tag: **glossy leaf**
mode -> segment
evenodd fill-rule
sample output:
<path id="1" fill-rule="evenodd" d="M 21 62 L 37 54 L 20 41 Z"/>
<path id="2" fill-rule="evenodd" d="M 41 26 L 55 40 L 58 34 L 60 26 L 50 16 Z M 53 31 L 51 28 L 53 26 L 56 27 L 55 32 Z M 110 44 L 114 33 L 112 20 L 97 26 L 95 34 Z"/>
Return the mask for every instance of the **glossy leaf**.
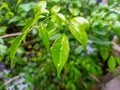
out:
<path id="1" fill-rule="evenodd" d="M 20 44 L 26 35 L 27 34 L 22 34 L 18 36 L 14 41 L 10 47 L 10 52 L 11 62 L 11 66 L 13 66 L 13 62 L 15 55 L 16 52 Z"/>
<path id="2" fill-rule="evenodd" d="M 48 32 L 49 37 L 51 37 L 58 33 L 61 29 L 60 29 L 58 25 L 57 27 L 57 23 L 56 25 L 53 21 L 50 20 L 48 23 L 47 27 L 45 28 L 49 31 Z"/>
<path id="3" fill-rule="evenodd" d="M 69 24 L 69 28 L 74 37 L 81 43 L 84 48 L 86 48 L 87 42 L 88 42 L 88 38 L 86 32 L 83 30 L 78 30 L 80 29 L 75 26 L 71 24 L 70 26 Z"/>
<path id="4" fill-rule="evenodd" d="M 67 61 L 69 54 L 69 44 L 67 36 L 64 34 L 63 34 L 59 36 L 55 41 L 52 48 L 52 55 L 53 61 L 57 70 L 57 74 L 59 78 L 60 75 L 60 71 L 61 72 L 64 66 Z"/>
<path id="5" fill-rule="evenodd" d="M 88 20 L 82 17 L 76 17 L 71 19 L 71 23 L 75 26 L 77 27 L 75 28 L 79 28 L 80 32 L 82 30 L 87 30 L 89 28 L 89 24 Z"/>
<path id="6" fill-rule="evenodd" d="M 10 48 L 10 52 L 11 62 L 11 66 L 13 66 L 13 62 L 15 55 L 16 52 L 19 46 L 22 41 L 25 41 L 25 37 L 27 33 L 32 29 L 30 28 L 33 28 L 35 23 L 36 23 L 38 19 L 37 15 L 33 20 L 32 22 L 28 23 L 29 24 L 25 26 L 22 31 L 22 34 L 17 37 L 12 44 Z"/>
<path id="7" fill-rule="evenodd" d="M 34 8 L 34 13 L 37 14 L 48 13 L 48 9 L 47 11 L 46 8 L 47 2 L 45 1 L 40 1 L 38 2 L 37 2 Z"/>
<path id="8" fill-rule="evenodd" d="M 65 23 L 66 19 L 64 15 L 60 13 L 56 13 L 58 14 L 51 15 L 51 19 L 60 27 L 63 27 L 61 26 L 66 24 Z"/>
<path id="9" fill-rule="evenodd" d="M 114 70 L 116 65 L 116 61 L 114 57 L 112 56 L 111 56 L 108 61 L 108 66 L 111 72 L 112 71 Z"/>
<path id="10" fill-rule="evenodd" d="M 48 33 L 49 37 L 51 37 L 58 33 L 60 30 L 59 28 L 53 28 L 55 29 L 51 29 Z"/>
<path id="11" fill-rule="evenodd" d="M 61 7 L 59 6 L 53 6 L 51 9 L 51 13 L 54 14 L 58 13 L 60 11 Z"/>
<path id="12" fill-rule="evenodd" d="M 66 25 L 65 24 L 66 19 L 64 15 L 60 13 L 57 14 L 57 15 L 61 20 L 62 25 Z"/>
<path id="13" fill-rule="evenodd" d="M 48 51 L 49 51 L 49 44 L 50 44 L 48 32 L 46 29 L 46 27 L 42 24 L 40 24 L 38 29 L 40 37 L 42 38 L 43 42 L 45 45 Z"/>
<path id="14" fill-rule="evenodd" d="M 77 16 L 78 15 L 80 11 L 79 8 L 77 8 L 69 7 L 69 11 L 70 11 L 72 15 Z"/>
<path id="15" fill-rule="evenodd" d="M 80 17 L 76 17 L 71 19 L 71 25 L 70 23 L 69 28 L 71 32 L 77 40 L 81 43 L 84 48 L 86 48 L 87 42 L 88 42 L 88 38 L 86 33 L 85 30 L 89 28 L 89 24 L 88 20 L 84 19 L 86 18 Z"/>

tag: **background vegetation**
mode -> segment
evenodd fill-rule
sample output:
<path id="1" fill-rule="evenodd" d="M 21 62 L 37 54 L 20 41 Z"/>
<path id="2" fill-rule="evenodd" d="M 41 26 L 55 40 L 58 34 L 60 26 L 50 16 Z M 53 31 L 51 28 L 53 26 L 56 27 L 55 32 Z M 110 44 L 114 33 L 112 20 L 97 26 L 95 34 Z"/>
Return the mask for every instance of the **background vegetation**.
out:
<path id="1" fill-rule="evenodd" d="M 94 83 L 99 83 L 99 79 L 108 72 L 113 72 L 116 67 L 120 64 L 120 55 L 119 57 L 120 52 L 119 48 L 116 48 L 119 43 L 120 29 L 120 5 L 119 0 L 108 0 L 108 5 L 102 4 L 104 3 L 97 4 L 96 0 L 48 0 L 44 1 L 34 0 L 1 0 L 0 3 L 0 62 L 1 60 L 0 69 L 0 90 L 25 90 L 72 90 L 90 90 Z M 60 63 L 60 69 L 57 65 L 56 59 L 60 54 L 63 57 L 59 59 L 62 63 Z M 62 52 L 60 49 L 62 45 L 63 47 Z M 80 31 L 76 33 L 76 30 L 80 29 Z M 16 38 L 15 40 L 15 36 L 19 36 Z M 18 89 L 21 87 L 22 89 Z"/>

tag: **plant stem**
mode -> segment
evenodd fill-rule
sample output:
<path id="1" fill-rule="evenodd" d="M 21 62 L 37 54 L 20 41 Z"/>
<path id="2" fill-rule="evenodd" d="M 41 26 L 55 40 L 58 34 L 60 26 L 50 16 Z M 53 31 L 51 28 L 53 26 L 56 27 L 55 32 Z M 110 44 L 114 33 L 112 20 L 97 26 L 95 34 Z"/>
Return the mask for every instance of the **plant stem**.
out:
<path id="1" fill-rule="evenodd" d="M 1 39 L 6 38 L 17 36 L 21 34 L 21 32 L 19 32 L 17 33 L 7 34 L 3 36 L 0 36 Z"/>

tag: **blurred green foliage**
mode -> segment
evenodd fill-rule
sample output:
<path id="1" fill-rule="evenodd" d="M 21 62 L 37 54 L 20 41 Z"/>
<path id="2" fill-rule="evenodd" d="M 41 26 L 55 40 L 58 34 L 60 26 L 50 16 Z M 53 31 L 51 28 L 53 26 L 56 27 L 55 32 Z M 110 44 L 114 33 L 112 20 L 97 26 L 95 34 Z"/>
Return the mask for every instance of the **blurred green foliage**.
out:
<path id="1" fill-rule="evenodd" d="M 71 90 L 69 89 L 76 90 L 89 90 L 96 81 L 91 75 L 95 75 L 99 79 L 103 75 L 109 71 L 114 71 L 115 67 L 120 64 L 120 60 L 119 56 L 116 56 L 112 46 L 112 41 L 114 36 L 118 36 L 118 40 L 114 42 L 119 44 L 120 37 L 119 39 L 120 33 L 120 5 L 119 0 L 114 1 L 112 0 L 108 0 L 108 5 L 101 3 L 98 5 L 96 5 L 96 0 L 47 0 L 47 4 L 46 8 L 41 10 L 38 22 L 43 20 L 43 28 L 48 24 L 46 28 L 49 32 L 48 33 L 50 40 L 49 44 L 52 46 L 54 41 L 61 33 L 65 32 L 69 40 L 70 50 L 69 57 L 66 64 L 61 72 L 61 76 L 57 78 L 57 72 L 48 49 L 50 47 L 45 43 L 48 42 L 46 36 L 42 34 L 40 39 L 39 35 L 35 24 L 31 31 L 27 33 L 26 38 L 26 43 L 22 42 L 20 46 L 17 50 L 17 53 L 14 60 L 14 68 L 11 69 L 10 65 L 11 61 L 9 49 L 10 45 L 14 42 L 14 37 L 4 38 L 0 38 L 0 61 L 4 63 L 7 69 L 11 70 L 11 72 L 4 74 L 0 79 L 0 89 L 5 83 L 4 79 L 10 79 L 17 75 L 24 72 L 27 77 L 26 82 L 32 83 L 34 90 Z M 15 0 L 10 1 L 8 0 L 0 0 L 0 36 L 5 36 L 3 35 L 19 32 L 24 32 L 23 28 L 28 25 L 28 29 L 30 23 L 34 20 L 37 6 L 35 6 L 38 0 L 22 0 L 20 3 Z M 88 20 L 90 24 L 90 28 L 86 30 L 88 38 L 88 43 L 86 47 L 86 52 L 81 44 L 77 41 L 66 26 L 65 18 L 68 22 L 74 17 L 79 17 L 84 17 Z M 51 14 L 52 19 L 48 18 Z M 41 38 L 46 38 L 45 41 Z M 64 31 L 60 29 L 64 29 Z M 43 7 L 44 8 L 44 4 Z"/>

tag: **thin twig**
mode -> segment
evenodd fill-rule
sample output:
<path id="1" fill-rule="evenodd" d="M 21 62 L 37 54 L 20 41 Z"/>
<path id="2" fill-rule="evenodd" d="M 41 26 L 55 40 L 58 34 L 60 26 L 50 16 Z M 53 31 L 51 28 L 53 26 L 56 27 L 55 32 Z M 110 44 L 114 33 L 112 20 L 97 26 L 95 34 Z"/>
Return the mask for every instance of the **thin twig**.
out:
<path id="1" fill-rule="evenodd" d="M 6 85 L 19 78 L 25 75 L 24 73 L 23 73 L 19 75 L 14 77 L 6 82 L 1 86 L 0 85 L 0 89 L 1 89 Z"/>
<path id="2" fill-rule="evenodd" d="M 4 83 L 5 85 L 19 78 L 20 77 L 26 75 L 23 73 L 19 75 L 12 78 L 8 81 Z"/>
<path id="3" fill-rule="evenodd" d="M 7 34 L 3 36 L 0 36 L 1 39 L 6 38 L 17 36 L 21 34 L 21 32 L 19 32 L 17 33 Z"/>
<path id="4" fill-rule="evenodd" d="M 88 74 L 99 84 L 100 84 L 100 80 L 94 75 L 92 74 Z"/>

